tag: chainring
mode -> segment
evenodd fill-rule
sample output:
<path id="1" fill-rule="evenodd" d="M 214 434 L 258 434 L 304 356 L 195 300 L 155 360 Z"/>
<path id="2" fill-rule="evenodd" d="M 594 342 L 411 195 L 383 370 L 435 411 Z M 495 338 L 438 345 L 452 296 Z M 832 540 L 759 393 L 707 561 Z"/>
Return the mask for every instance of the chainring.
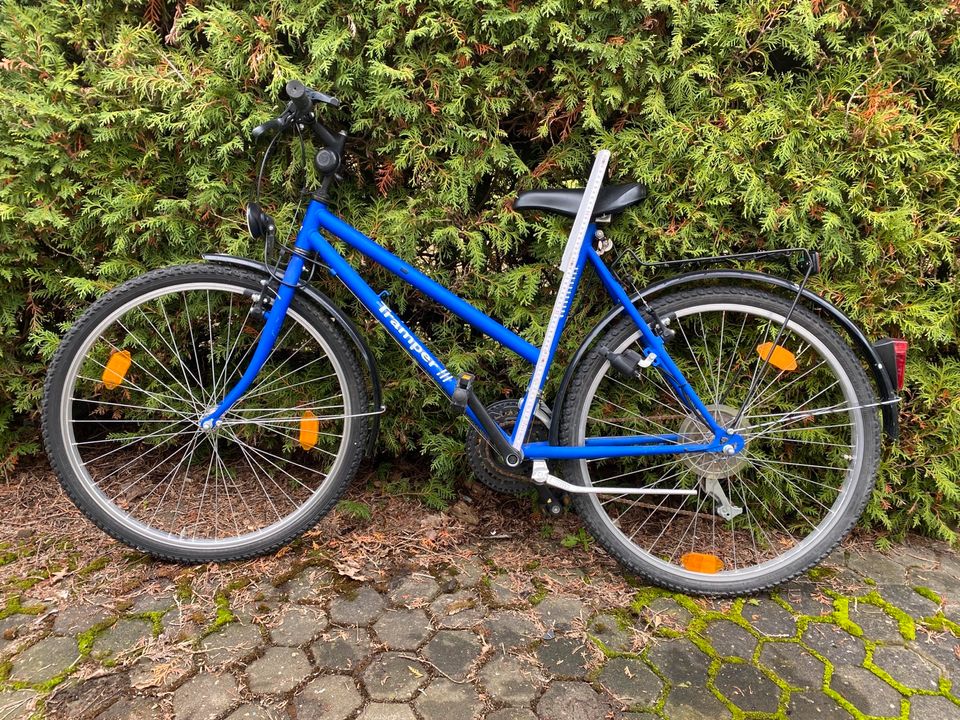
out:
<path id="1" fill-rule="evenodd" d="M 530 482 L 533 466 L 531 461 L 526 461 L 515 467 L 509 467 L 487 441 L 471 426 L 466 442 L 466 454 L 471 471 L 478 481 L 497 492 L 517 496 L 524 495 L 536 487 Z M 506 431 L 512 430 L 519 413 L 519 408 L 517 400 L 508 399 L 495 402 L 487 407 L 489 414 Z M 529 441 L 544 441 L 548 439 L 548 428 L 535 415 L 529 430 Z"/>

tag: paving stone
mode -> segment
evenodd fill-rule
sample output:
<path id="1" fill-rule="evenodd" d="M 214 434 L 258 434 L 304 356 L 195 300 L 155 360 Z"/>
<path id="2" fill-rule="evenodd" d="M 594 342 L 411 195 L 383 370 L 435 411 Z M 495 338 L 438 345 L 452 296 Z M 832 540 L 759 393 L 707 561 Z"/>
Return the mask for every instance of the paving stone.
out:
<path id="1" fill-rule="evenodd" d="M 899 716 L 900 702 L 900 694 L 890 686 L 875 675 L 864 668 L 841 665 L 834 668 L 831 684 L 833 689 L 862 712 L 869 715 L 890 716 Z"/>
<path id="2" fill-rule="evenodd" d="M 114 674 L 75 682 L 71 679 L 57 686 L 52 694 L 46 698 L 45 708 L 47 720 L 86 720 L 104 711 L 130 689 L 126 674 Z M 0 718 L 5 717 L 0 710 Z"/>
<path id="3" fill-rule="evenodd" d="M 422 651 L 422 655 L 426 658 L 442 673 L 456 680 L 462 680 L 467 676 L 473 664 L 480 655 L 481 643 L 478 637 L 472 632 L 468 630 L 440 630 L 426 645 Z"/>
<path id="4" fill-rule="evenodd" d="M 247 703 L 238 708 L 227 717 L 226 720 L 281 720 L 281 716 L 280 712 L 257 704 Z"/>
<path id="5" fill-rule="evenodd" d="M 240 702 L 240 698 L 236 680 L 229 674 L 202 673 L 193 677 L 177 689 L 173 696 L 173 708 L 175 720 L 212 720 L 224 714 Z"/>
<path id="6" fill-rule="evenodd" d="M 879 583 L 894 584 L 903 583 L 905 575 L 905 567 L 891 558 L 876 552 L 868 552 L 864 554 L 852 553 L 847 559 L 847 567 L 864 576 L 872 578 Z"/>
<path id="7" fill-rule="evenodd" d="M 481 631 L 487 642 L 497 651 L 503 653 L 514 649 L 527 647 L 540 636 L 539 630 L 529 618 L 516 611 L 500 611 L 491 614 L 482 622 Z"/>
<path id="8" fill-rule="evenodd" d="M 327 620 L 325 614 L 318 608 L 306 606 L 288 606 L 281 614 L 276 625 L 270 629 L 270 636 L 273 643 L 286 646 L 300 646 L 308 643 L 321 634 L 327 627 Z"/>
<path id="9" fill-rule="evenodd" d="M 333 585 L 333 576 L 329 571 L 318 568 L 308 568 L 295 577 L 286 582 L 282 587 L 282 591 L 287 594 L 289 601 L 296 603 L 314 603 L 323 601 L 326 593 Z"/>
<path id="10" fill-rule="evenodd" d="M 505 579 L 493 579 L 486 586 L 486 594 L 489 596 L 491 607 L 506 607 L 513 606 L 519 603 L 521 598 L 506 581 Z"/>
<path id="11" fill-rule="evenodd" d="M 53 633 L 60 635 L 78 635 L 96 626 L 109 621 L 116 617 L 116 613 L 108 608 L 97 605 L 84 605 L 73 605 L 66 607 L 59 611 L 53 625 Z"/>
<path id="12" fill-rule="evenodd" d="M 633 650 L 634 639 L 633 628 L 629 625 L 625 625 L 621 618 L 615 615 L 607 613 L 601 613 L 592 619 L 588 626 L 588 633 L 598 640 L 609 650 L 615 652 L 629 652 Z"/>
<path id="13" fill-rule="evenodd" d="M 414 574 L 395 579 L 390 585 L 388 596 L 391 601 L 395 604 L 410 608 L 417 607 L 423 607 L 436 598 L 440 593 L 440 585 L 431 577 L 420 574 Z"/>
<path id="14" fill-rule="evenodd" d="M 171 593 L 158 595 L 144 594 L 135 599 L 134 604 L 126 611 L 130 615 L 162 612 L 165 613 L 176 606 L 176 597 Z"/>
<path id="15" fill-rule="evenodd" d="M 654 629 L 664 626 L 681 632 L 686 629 L 692 617 L 689 611 L 672 598 L 660 597 L 655 599 L 643 608 L 641 615 L 644 625 Z"/>
<path id="16" fill-rule="evenodd" d="M 6 692 L 0 693 L 0 720 L 15 720 L 30 717 L 35 706 L 37 697 L 37 693 L 32 690 L 17 690 L 19 691 Z"/>
<path id="17" fill-rule="evenodd" d="M 852 720 L 853 716 L 843 708 L 832 698 L 826 695 L 820 690 L 811 690 L 811 691 L 791 693 L 787 706 L 786 717 L 792 720 Z"/>
<path id="18" fill-rule="evenodd" d="M 398 653 L 388 652 L 377 655 L 363 672 L 362 682 L 370 698 L 377 701 L 395 702 L 411 700 L 420 686 L 428 681 L 428 669 L 422 664 Z"/>
<path id="19" fill-rule="evenodd" d="M 960 720 L 960 708 L 944 696 L 918 696 L 910 697 L 910 709 L 909 720 Z"/>
<path id="20" fill-rule="evenodd" d="M 292 690 L 312 672 L 311 664 L 302 650 L 296 648 L 280 647 L 269 647 L 263 655 L 247 667 L 247 677 L 249 689 L 255 693 L 281 694 Z"/>
<path id="21" fill-rule="evenodd" d="M 537 704 L 537 714 L 540 720 L 594 720 L 605 717 L 610 709 L 588 683 L 558 681 L 551 684 Z"/>
<path id="22" fill-rule="evenodd" d="M 126 653 L 137 648 L 153 637 L 153 626 L 150 621 L 138 619 L 121 619 L 97 637 L 94 642 L 90 653 L 94 658 L 102 659 Z"/>
<path id="23" fill-rule="evenodd" d="M 613 658 L 606 663 L 598 678 L 599 682 L 615 697 L 628 705 L 640 705 L 651 706 L 655 703 L 663 687 L 662 681 L 641 660 L 626 658 Z"/>
<path id="24" fill-rule="evenodd" d="M 521 664 L 517 659 L 510 656 L 499 656 L 487 663 L 479 673 L 479 681 L 493 699 L 498 703 L 509 705 L 524 705 L 532 702 L 539 693 L 541 679 L 535 668 L 525 664 Z"/>
<path id="25" fill-rule="evenodd" d="M 865 657 L 865 649 L 863 641 L 851 635 L 837 626 L 827 623 L 810 623 L 803 635 L 803 642 L 809 647 L 828 659 L 833 665 L 861 665 Z"/>
<path id="26" fill-rule="evenodd" d="M 663 706 L 664 715 L 671 720 L 723 720 L 727 720 L 733 716 L 728 708 L 718 700 L 714 694 L 704 686 L 696 685 L 672 687 Z"/>
<path id="27" fill-rule="evenodd" d="M 537 720 L 536 716 L 531 710 L 524 708 L 506 708 L 488 714 L 485 720 Z"/>
<path id="28" fill-rule="evenodd" d="M 455 629 L 462 629 L 472 627 L 482 620 L 486 613 L 484 606 L 479 601 L 473 591 L 464 590 L 455 593 L 442 595 L 431 604 L 430 608 L 438 626 L 442 628 Z"/>
<path id="29" fill-rule="evenodd" d="M 413 650 L 420 646 L 434 630 L 425 612 L 419 609 L 411 610 L 389 610 L 377 620 L 373 628 L 381 642 L 391 649 Z"/>
<path id="30" fill-rule="evenodd" d="M 361 705 L 363 700 L 352 678 L 340 675 L 320 676 L 307 684 L 294 700 L 297 720 L 347 720 Z"/>
<path id="31" fill-rule="evenodd" d="M 723 620 L 709 622 L 701 634 L 721 656 L 732 656 L 750 660 L 757 645 L 757 639 L 744 629 L 732 622 Z"/>
<path id="32" fill-rule="evenodd" d="M 374 644 L 367 629 L 337 629 L 329 632 L 312 644 L 310 649 L 316 666 L 323 670 L 348 671 L 354 668 L 373 653 Z"/>
<path id="33" fill-rule="evenodd" d="M 960 639 L 955 638 L 950 632 L 930 634 L 929 635 L 918 633 L 918 641 L 910 646 L 927 658 L 938 664 L 951 677 L 960 677 Z"/>
<path id="34" fill-rule="evenodd" d="M 418 698 L 415 703 L 417 710 L 424 720 L 472 720 L 480 715 L 482 708 L 476 689 L 472 685 L 455 683 L 445 678 L 438 678 L 431 683 Z"/>
<path id="35" fill-rule="evenodd" d="M 161 720 L 164 716 L 159 700 L 155 698 L 138 697 L 121 698 L 100 715 L 96 716 L 96 720 Z M 178 715 L 177 720 L 181 720 Z M 200 718 L 205 716 L 195 716 Z"/>
<path id="36" fill-rule="evenodd" d="M 399 703 L 369 703 L 357 719 L 359 720 L 416 720 L 412 710 L 407 704 Z"/>
<path id="37" fill-rule="evenodd" d="M 958 583 L 956 579 L 950 575 L 941 571 L 936 570 L 918 569 L 912 569 L 907 572 L 907 579 L 909 584 L 913 587 L 921 587 L 932 589 L 942 597 L 948 598 L 955 597 Z"/>
<path id="38" fill-rule="evenodd" d="M 74 638 L 64 637 L 48 637 L 38 642 L 16 656 L 13 660 L 9 680 L 31 683 L 42 683 L 53 678 L 66 670 L 79 659 L 79 652 L 77 642 Z"/>
<path id="39" fill-rule="evenodd" d="M 153 660 L 148 657 L 141 658 L 130 670 L 130 685 L 134 688 L 140 690 L 151 688 L 157 688 L 169 690 L 194 671 L 192 656 L 178 655 L 171 659 L 159 660 Z"/>
<path id="40" fill-rule="evenodd" d="M 552 628 L 558 632 L 568 632 L 585 623 L 590 614 L 584 604 L 577 598 L 562 596 L 548 596 L 536 605 L 536 611 L 543 623 L 548 629 Z"/>
<path id="41" fill-rule="evenodd" d="M 709 657 L 688 639 L 683 638 L 659 641 L 648 650 L 647 657 L 650 661 L 671 684 L 676 685 L 688 684 L 693 685 L 705 685 L 708 678 L 708 669 L 711 661 Z"/>
<path id="42" fill-rule="evenodd" d="M 763 645 L 759 658 L 760 662 L 793 687 L 814 689 L 822 687 L 825 668 L 822 662 L 797 643 L 781 642 L 768 642 Z"/>
<path id="43" fill-rule="evenodd" d="M 879 591 L 883 598 L 916 619 L 934 616 L 940 608 L 939 604 L 917 593 L 912 587 L 905 585 L 894 585 L 879 587 Z"/>
<path id="44" fill-rule="evenodd" d="M 547 674 L 554 677 L 566 679 L 585 679 L 587 671 L 588 655 L 583 642 L 579 637 L 562 636 L 549 640 L 544 640 L 536 650 L 537 657 Z"/>
<path id="45" fill-rule="evenodd" d="M 35 620 L 34 617 L 21 614 L 15 614 L 0 620 L 0 652 L 4 652 L 9 648 L 18 642 L 20 636 L 25 633 L 27 627 L 31 621 Z"/>
<path id="46" fill-rule="evenodd" d="M 461 588 L 471 588 L 476 587 L 487 573 L 487 568 L 480 563 L 472 560 L 459 560 L 450 569 L 450 574 L 454 577 Z"/>
<path id="47" fill-rule="evenodd" d="M 873 663 L 888 674 L 895 680 L 905 686 L 916 689 L 937 691 L 942 670 L 908 648 L 896 646 L 883 646 L 875 648 L 872 658 Z"/>
<path id="48" fill-rule="evenodd" d="M 873 640 L 884 642 L 902 642 L 903 638 L 900 631 L 898 622 L 881 608 L 866 603 L 851 604 L 849 611 L 849 619 L 861 627 L 866 637 Z"/>
<path id="49" fill-rule="evenodd" d="M 833 612 L 833 607 L 831 599 L 824 595 L 816 584 L 805 580 L 794 580 L 781 585 L 777 590 L 777 595 L 791 606 L 796 613 L 816 617 Z"/>
<path id="50" fill-rule="evenodd" d="M 756 668 L 747 664 L 723 663 L 714 679 L 714 685 L 724 696 L 742 710 L 759 712 L 774 713 L 778 710 L 780 689 Z"/>
<path id="51" fill-rule="evenodd" d="M 748 621 L 752 627 L 764 635 L 771 637 L 792 637 L 796 631 L 796 622 L 792 615 L 777 603 L 768 598 L 759 598 L 754 602 L 748 601 L 744 606 L 741 612 L 742 617 Z"/>
<path id="52" fill-rule="evenodd" d="M 385 606 L 384 598 L 372 588 L 364 586 L 354 593 L 347 595 L 339 595 L 331 600 L 329 607 L 329 616 L 331 621 L 340 625 L 357 626 L 369 626 L 379 617 Z"/>
<path id="53" fill-rule="evenodd" d="M 209 667 L 213 667 L 230 664 L 244 659 L 253 654 L 263 643 L 263 637 L 258 626 L 252 625 L 246 625 L 235 622 L 228 624 L 220 630 L 204 637 L 200 644 L 200 648 L 204 653 L 205 664 Z"/>

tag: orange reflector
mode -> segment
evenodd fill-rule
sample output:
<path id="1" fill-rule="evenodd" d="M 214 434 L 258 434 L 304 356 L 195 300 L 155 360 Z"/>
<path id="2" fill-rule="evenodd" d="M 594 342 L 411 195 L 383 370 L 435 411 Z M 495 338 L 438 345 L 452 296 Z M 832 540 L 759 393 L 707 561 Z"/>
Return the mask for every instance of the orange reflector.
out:
<path id="1" fill-rule="evenodd" d="M 787 349 L 779 345 L 774 345 L 771 341 L 758 346 L 757 351 L 761 358 L 769 363 L 781 371 L 793 371 L 798 368 L 795 356 Z"/>
<path id="2" fill-rule="evenodd" d="M 681 563 L 685 569 L 694 572 L 713 574 L 723 569 L 723 562 L 716 556 L 711 554 L 697 553 L 686 553 L 681 558 Z"/>
<path id="3" fill-rule="evenodd" d="M 126 350 L 113 352 L 107 362 L 102 375 L 102 380 L 106 388 L 110 389 L 114 389 L 120 385 L 123 381 L 132 361 L 130 352 Z"/>
<path id="4" fill-rule="evenodd" d="M 302 449 L 308 450 L 315 446 L 318 440 L 319 432 L 319 421 L 316 415 L 312 411 L 307 410 L 302 417 L 300 422 L 299 443 Z"/>

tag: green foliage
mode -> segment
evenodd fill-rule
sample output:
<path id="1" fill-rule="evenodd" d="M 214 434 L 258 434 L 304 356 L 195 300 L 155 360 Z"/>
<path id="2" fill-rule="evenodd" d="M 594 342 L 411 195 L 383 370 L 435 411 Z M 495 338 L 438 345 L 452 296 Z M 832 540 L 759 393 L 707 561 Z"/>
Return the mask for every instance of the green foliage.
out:
<path id="1" fill-rule="evenodd" d="M 345 110 L 328 113 L 353 136 L 347 179 L 336 192 L 335 207 L 357 226 L 536 343 L 544 330 L 566 227 L 555 219 L 529 223 L 511 210 L 510 198 L 520 189 L 561 184 L 585 176 L 593 153 L 601 145 L 613 150 L 615 179 L 648 182 L 652 197 L 613 227 L 614 241 L 650 259 L 794 246 L 818 248 L 827 268 L 818 286 L 871 334 L 907 337 L 911 346 L 902 440 L 888 453 L 868 522 L 896 533 L 912 528 L 952 540 L 960 513 L 960 362 L 957 346 L 960 293 L 956 236 L 960 227 L 960 48 L 956 2 L 865 0 L 690 2 L 669 0 L 519 3 L 514 0 L 340 2 L 336 0 L 197 3 L 62 0 L 55 3 L 3 3 L 0 74 L 0 460 L 7 469 L 20 455 L 37 451 L 37 415 L 44 367 L 64 329 L 91 298 L 148 268 L 194 259 L 207 250 L 258 256 L 242 228 L 242 211 L 257 158 L 244 144 L 251 128 L 276 113 L 280 87 L 293 76 L 342 98 Z M 378 329 L 371 333 L 387 387 L 381 449 L 394 456 L 427 451 L 432 505 L 449 499 L 451 480 L 461 475 L 464 421 L 451 419 L 441 398 Z M 436 348 L 450 348 L 451 369 L 475 372 L 489 400 L 517 393 L 528 369 L 408 292 L 394 279 L 372 271 L 373 287 L 390 290 L 396 307 Z M 582 301 L 561 359 L 598 315 L 603 301 L 596 292 Z M 268 180 L 277 197 L 295 186 L 294 174 L 279 169 Z M 296 206 L 290 193 L 275 215 L 289 227 Z M 350 298 L 326 278 L 321 287 L 355 310 Z"/>

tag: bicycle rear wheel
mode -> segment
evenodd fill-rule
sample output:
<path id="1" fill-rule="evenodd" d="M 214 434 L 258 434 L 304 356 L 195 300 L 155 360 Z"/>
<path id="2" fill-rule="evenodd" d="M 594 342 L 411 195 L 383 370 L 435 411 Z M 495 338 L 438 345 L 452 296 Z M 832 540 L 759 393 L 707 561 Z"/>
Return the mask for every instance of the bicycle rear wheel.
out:
<path id="1" fill-rule="evenodd" d="M 249 390 L 212 431 L 201 430 L 198 421 L 214 407 L 239 378 L 259 338 L 264 322 L 254 311 L 261 278 L 253 273 L 212 265 L 190 265 L 154 271 L 119 286 L 93 304 L 66 335 L 54 357 L 47 376 L 43 408 L 43 433 L 50 461 L 69 496 L 92 521 L 115 538 L 158 557 L 190 562 L 231 560 L 269 552 L 311 527 L 337 501 L 359 465 L 367 426 L 365 386 L 356 359 L 332 324 L 300 295 L 294 298 L 273 352 Z"/>
<path id="2" fill-rule="evenodd" d="M 581 485 L 645 488 L 655 492 L 638 495 L 576 495 L 576 507 L 591 534 L 625 567 L 669 588 L 705 594 L 729 595 L 756 591 L 783 582 L 817 562 L 834 547 L 858 519 L 872 491 L 880 447 L 880 430 L 875 395 L 857 358 L 832 328 L 808 310 L 798 306 L 785 326 L 790 300 L 754 289 L 712 287 L 680 292 L 656 299 L 652 306 L 677 334 L 667 345 L 670 355 L 721 426 L 731 427 L 753 384 L 756 390 L 735 430 L 747 441 L 743 451 L 733 456 L 714 453 L 664 455 L 568 462 L 565 469 L 569 481 Z M 561 438 L 565 445 L 583 445 L 586 437 L 675 434 L 684 442 L 707 442 L 713 437 L 702 421 L 684 404 L 654 366 L 630 378 L 620 375 L 596 349 L 580 363 L 563 406 Z M 625 317 L 597 343 L 617 353 L 632 349 L 642 354 L 639 330 Z M 653 494 L 657 491 L 680 490 L 689 494 Z"/>

